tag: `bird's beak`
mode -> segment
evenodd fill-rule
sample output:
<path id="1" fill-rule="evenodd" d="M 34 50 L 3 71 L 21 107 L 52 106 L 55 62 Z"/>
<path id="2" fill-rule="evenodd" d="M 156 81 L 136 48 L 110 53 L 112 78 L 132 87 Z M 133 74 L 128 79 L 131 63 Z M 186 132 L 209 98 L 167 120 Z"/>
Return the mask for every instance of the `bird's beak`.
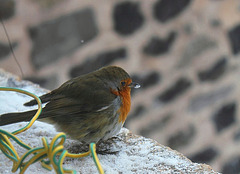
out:
<path id="1" fill-rule="evenodd" d="M 133 82 L 128 85 L 128 86 L 132 88 L 140 88 L 141 87 L 140 84 Z"/>

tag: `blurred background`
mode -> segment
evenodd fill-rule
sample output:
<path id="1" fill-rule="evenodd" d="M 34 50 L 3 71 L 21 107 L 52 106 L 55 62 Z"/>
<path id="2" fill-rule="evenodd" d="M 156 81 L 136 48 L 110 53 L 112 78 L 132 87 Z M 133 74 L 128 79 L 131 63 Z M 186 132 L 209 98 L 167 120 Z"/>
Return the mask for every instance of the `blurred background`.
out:
<path id="1" fill-rule="evenodd" d="M 195 162 L 210 164 L 214 170 L 228 174 L 240 173 L 240 123 L 239 106 L 240 86 L 239 82 L 240 68 L 240 0 L 123 0 L 17 0 L 0 0 L 0 15 L 3 20 L 12 43 L 14 52 L 23 72 L 22 74 L 9 48 L 7 37 L 2 24 L 0 26 L 0 68 L 17 75 L 21 78 L 37 83 L 42 87 L 50 90 L 57 87 L 70 78 L 87 73 L 107 65 L 117 65 L 122 67 L 143 87 L 133 91 L 131 112 L 125 124 L 133 133 L 154 139 L 160 143 L 180 152 Z"/>

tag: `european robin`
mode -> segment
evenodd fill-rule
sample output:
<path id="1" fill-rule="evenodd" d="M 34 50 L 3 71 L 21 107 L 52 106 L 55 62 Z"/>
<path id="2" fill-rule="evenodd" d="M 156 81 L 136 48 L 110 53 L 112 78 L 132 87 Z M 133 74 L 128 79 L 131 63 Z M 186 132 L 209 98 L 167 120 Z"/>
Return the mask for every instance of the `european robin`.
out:
<path id="1" fill-rule="evenodd" d="M 102 140 L 106 140 L 117 134 L 122 127 L 130 110 L 131 102 L 131 88 L 137 88 L 141 85 L 134 83 L 127 72 L 121 68 L 116 66 L 108 66 L 95 71 L 72 79 L 66 82 L 56 89 L 40 97 L 42 103 L 47 103 L 43 109 L 41 114 L 38 119 L 42 121 L 54 124 L 57 130 L 64 132 L 72 138 L 88 144 L 92 142 L 96 143 Z M 0 116 L 0 126 L 3 125 L 24 121 L 28 121 L 32 118 L 36 111 L 35 109 L 30 111 L 4 114 Z M 24 104 L 26 106 L 32 106 L 37 104 L 36 100 L 32 100 Z"/>

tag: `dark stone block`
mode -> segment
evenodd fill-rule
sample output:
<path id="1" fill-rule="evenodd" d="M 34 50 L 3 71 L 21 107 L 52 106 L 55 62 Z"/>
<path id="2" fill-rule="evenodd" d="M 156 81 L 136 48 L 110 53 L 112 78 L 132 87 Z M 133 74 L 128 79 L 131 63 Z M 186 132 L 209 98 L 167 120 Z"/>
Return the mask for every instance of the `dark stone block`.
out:
<path id="1" fill-rule="evenodd" d="M 224 58 L 219 59 L 213 66 L 208 69 L 204 71 L 202 71 L 198 73 L 198 77 L 200 81 L 213 81 L 218 79 L 223 76 L 223 75 L 225 72 L 227 68 L 227 59 L 223 57 Z"/>
<path id="2" fill-rule="evenodd" d="M 56 6 L 62 2 L 64 0 L 39 0 L 41 1 L 37 0 L 32 0 L 30 0 L 35 2 L 33 3 L 36 3 L 39 7 L 43 8 L 44 11 L 46 9 L 49 10 L 52 8 L 54 8 L 54 6 Z"/>
<path id="3" fill-rule="evenodd" d="M 141 85 L 141 89 L 145 89 L 156 84 L 160 81 L 161 77 L 159 73 L 157 72 L 150 72 L 150 73 L 142 75 L 131 75 L 133 81 L 139 83 Z"/>
<path id="4" fill-rule="evenodd" d="M 236 111 L 237 113 L 236 103 L 232 102 L 234 103 L 229 103 L 223 106 L 214 114 L 213 119 L 217 132 L 219 132 L 227 128 L 233 124 L 236 120 Z"/>
<path id="5" fill-rule="evenodd" d="M 237 54 L 240 52 L 240 24 L 231 29 L 228 33 L 228 35 L 230 42 L 232 50 L 232 53 L 236 55 Z"/>
<path id="6" fill-rule="evenodd" d="M 138 105 L 140 106 L 137 106 L 135 110 L 128 115 L 128 117 L 125 122 L 124 127 L 129 128 L 128 125 L 130 121 L 131 123 L 131 120 L 135 120 L 133 119 L 138 118 L 142 116 L 142 115 L 146 110 L 146 108 L 142 105 Z"/>
<path id="7" fill-rule="evenodd" d="M 183 130 L 179 131 L 175 134 L 169 137 L 168 141 L 167 142 L 167 146 L 171 147 L 173 149 L 177 149 L 190 143 L 191 141 L 194 137 L 196 133 L 196 131 L 194 127 L 195 126 L 189 125 L 191 126 L 188 126 L 187 130 Z"/>
<path id="8" fill-rule="evenodd" d="M 222 174 L 239 174 L 240 172 L 240 157 L 238 156 L 239 157 L 234 157 L 224 164 L 222 168 Z"/>
<path id="9" fill-rule="evenodd" d="M 95 38 L 98 32 L 94 17 L 93 11 L 90 9 L 83 9 L 85 10 L 78 11 L 43 23 L 37 26 L 29 28 L 29 33 L 33 43 L 33 48 L 31 54 L 33 64 L 36 68 L 40 68 L 61 58 L 74 51 L 80 47 L 86 44 L 94 38 Z"/>
<path id="10" fill-rule="evenodd" d="M 223 100 L 231 94 L 234 89 L 234 87 L 232 86 L 227 86 L 219 89 L 214 89 L 214 91 L 210 91 L 206 93 L 200 93 L 192 98 L 191 98 L 189 106 L 189 110 L 194 113 L 194 112 L 198 112 L 205 108 L 211 107 L 211 105 L 212 105 L 219 101 Z"/>
<path id="11" fill-rule="evenodd" d="M 234 140 L 235 141 L 240 141 L 240 129 L 238 130 L 234 133 L 234 138 L 233 136 Z"/>
<path id="12" fill-rule="evenodd" d="M 143 105 L 141 105 L 137 106 L 137 107 L 132 114 L 129 115 L 129 116 L 131 119 L 139 117 L 140 115 L 144 113 L 146 109 Z"/>
<path id="13" fill-rule="evenodd" d="M 211 26 L 215 28 L 220 27 L 222 24 L 220 19 L 214 19 L 210 21 Z"/>
<path id="14" fill-rule="evenodd" d="M 5 57 L 6 59 L 6 55 L 7 57 L 10 53 L 11 54 L 10 46 L 7 44 L 1 43 L 0 41 L 0 60 L 4 59 Z M 17 45 L 18 45 L 15 41 L 14 43 L 12 43 L 13 50 Z"/>
<path id="15" fill-rule="evenodd" d="M 184 32 L 189 35 L 193 34 L 193 27 L 191 23 L 186 23 L 183 27 Z"/>
<path id="16" fill-rule="evenodd" d="M 168 36 L 167 38 L 163 39 L 161 39 L 156 36 L 151 38 L 151 39 L 143 49 L 143 52 L 148 55 L 153 56 L 157 56 L 168 52 L 170 49 L 176 37 L 176 32 L 171 32 Z"/>
<path id="17" fill-rule="evenodd" d="M 7 19 L 11 18 L 15 13 L 15 0 L 0 0 L 0 19 L 4 20 Z"/>
<path id="18" fill-rule="evenodd" d="M 171 115 L 166 115 L 168 116 L 165 116 L 159 120 L 153 122 L 149 125 L 146 127 L 141 129 L 139 133 L 141 133 L 139 134 L 145 137 L 149 137 L 151 134 L 151 133 L 162 130 L 165 126 L 170 121 L 172 117 Z"/>
<path id="19" fill-rule="evenodd" d="M 53 76 L 45 77 L 25 77 L 24 80 L 27 80 L 39 85 L 44 88 L 51 90 L 55 89 L 57 86 L 56 87 L 57 80 L 57 76 L 55 75 L 51 75 Z"/>
<path id="20" fill-rule="evenodd" d="M 204 149 L 201 151 L 190 157 L 188 158 L 194 162 L 199 163 L 210 163 L 218 154 L 218 152 L 216 148 L 212 147 L 207 147 L 209 148 Z"/>
<path id="21" fill-rule="evenodd" d="M 143 25 L 144 19 L 142 14 L 139 8 L 139 4 L 135 2 L 127 1 L 115 5 L 117 6 L 114 7 L 113 16 L 114 28 L 117 33 L 124 35 L 128 35 L 132 34 Z"/>
<path id="22" fill-rule="evenodd" d="M 125 59 L 127 58 L 127 50 L 124 48 L 119 48 L 119 49 L 107 51 L 108 52 L 99 53 L 101 54 L 94 56 L 96 57 L 91 57 L 89 58 L 83 63 L 82 64 L 72 68 L 70 72 L 70 76 L 73 77 L 79 76 L 80 75 L 85 74 L 98 69 L 104 66 L 106 66 L 116 60 Z"/>
<path id="23" fill-rule="evenodd" d="M 191 81 L 189 81 L 189 80 L 185 78 L 181 78 L 179 79 L 171 86 L 167 89 L 159 96 L 158 95 L 158 100 L 161 102 L 166 103 L 170 102 L 175 99 L 182 94 L 188 90 L 191 86 Z"/>
<path id="24" fill-rule="evenodd" d="M 155 4 L 153 10 L 153 14 L 156 19 L 161 22 L 166 22 L 176 17 L 177 16 L 190 4 L 191 0 L 176 0 L 178 1 L 172 0 L 158 0 Z"/>

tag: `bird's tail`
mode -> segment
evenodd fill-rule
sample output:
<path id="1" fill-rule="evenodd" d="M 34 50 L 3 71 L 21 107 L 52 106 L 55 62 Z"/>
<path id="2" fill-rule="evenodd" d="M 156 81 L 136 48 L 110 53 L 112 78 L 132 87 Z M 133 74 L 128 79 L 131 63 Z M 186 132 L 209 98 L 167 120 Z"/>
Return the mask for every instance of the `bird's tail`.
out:
<path id="1" fill-rule="evenodd" d="M 0 116 L 0 126 L 1 126 L 14 123 L 24 121 L 30 121 L 37 111 L 38 110 L 30 110 L 32 111 L 21 112 L 13 113 L 9 113 L 1 115 Z"/>
<path id="2" fill-rule="evenodd" d="M 54 91 L 51 92 L 41 96 L 40 98 L 42 103 L 46 103 L 46 102 L 50 101 L 51 98 L 54 92 Z M 24 106 L 32 106 L 37 104 L 37 100 L 34 99 L 24 104 Z"/>

